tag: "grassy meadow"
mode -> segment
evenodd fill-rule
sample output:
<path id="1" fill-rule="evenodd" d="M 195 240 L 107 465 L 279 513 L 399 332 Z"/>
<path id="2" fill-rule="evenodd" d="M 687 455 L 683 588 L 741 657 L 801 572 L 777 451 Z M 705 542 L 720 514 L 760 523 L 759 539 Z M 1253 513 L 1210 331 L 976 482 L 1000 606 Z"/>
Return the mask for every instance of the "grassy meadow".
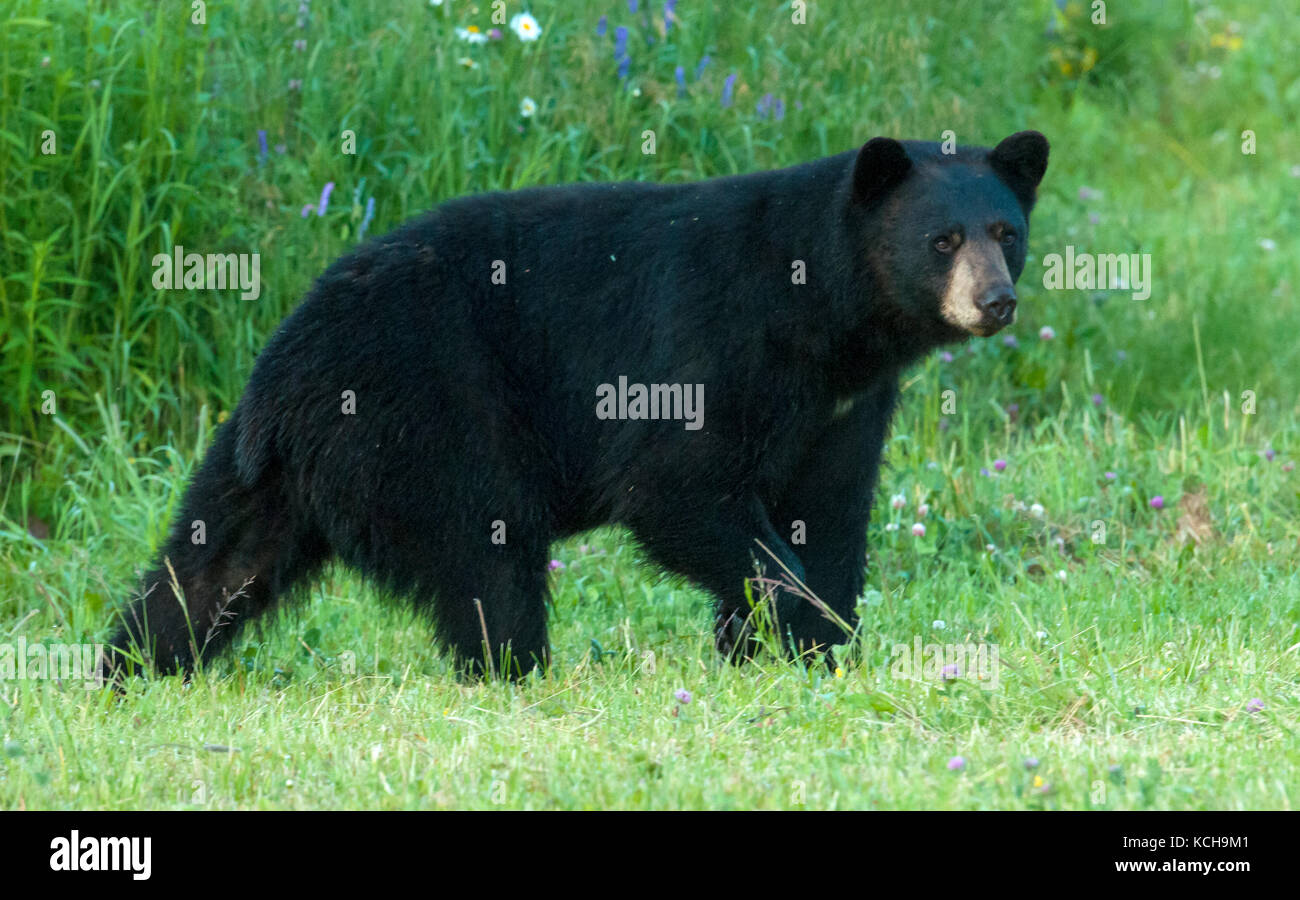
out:
<path id="1" fill-rule="evenodd" d="M 425 625 L 337 566 L 291 614 L 250 633 L 194 679 L 135 679 L 123 697 L 67 679 L 0 678 L 0 808 L 1250 809 L 1300 806 L 1300 471 L 1300 313 L 1300 200 L 1300 27 L 1284 7 L 1240 1 L 1109 3 L 1104 26 L 1088 4 L 810 0 L 800 25 L 789 2 L 676 2 L 657 0 L 539 0 L 507 4 L 503 23 L 485 1 L 208 2 L 200 23 L 188 3 L 4 0 L 0 10 L 0 670 L 6 648 L 101 641 L 163 535 L 216 424 L 229 414 L 264 341 L 331 259 L 442 200 L 468 192 L 585 180 L 680 181 L 784 166 L 853 148 L 876 134 L 989 145 L 1024 127 L 1043 131 L 1054 149 L 1034 218 L 1018 323 L 1003 335 L 937 352 L 908 374 L 876 501 L 858 656 L 830 671 L 770 658 L 732 668 L 713 652 L 709 598 L 646 565 L 625 534 L 608 529 L 553 547 L 552 671 L 517 685 L 457 681 Z M 261 293 L 155 290 L 151 259 L 179 244 L 199 252 L 261 253 Z M 1048 290 L 1043 257 L 1067 251 L 1151 255 L 1151 296 L 1134 300 L 1132 285 Z M 996 649 L 994 679 L 899 665 L 916 644 Z M 539 27 L 521 37 L 508 21 L 526 9 Z"/>

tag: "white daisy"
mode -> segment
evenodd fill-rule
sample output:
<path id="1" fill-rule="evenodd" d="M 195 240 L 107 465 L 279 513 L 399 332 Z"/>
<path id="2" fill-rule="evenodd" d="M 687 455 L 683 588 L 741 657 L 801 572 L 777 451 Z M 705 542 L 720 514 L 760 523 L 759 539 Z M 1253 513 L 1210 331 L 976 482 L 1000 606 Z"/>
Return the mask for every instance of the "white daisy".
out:
<path id="1" fill-rule="evenodd" d="M 528 118 L 532 117 L 537 112 L 537 103 L 530 97 L 525 97 L 521 100 L 519 112 L 521 117 Z"/>
<path id="2" fill-rule="evenodd" d="M 475 26 L 470 26 L 469 28 L 459 27 L 455 28 L 455 34 L 461 40 L 473 44 L 481 44 L 486 43 L 489 39 L 487 35 L 483 33 Z"/>
<path id="3" fill-rule="evenodd" d="M 542 30 L 536 19 L 530 13 L 524 12 L 515 15 L 510 22 L 510 27 L 516 34 L 521 41 L 530 42 L 535 41 L 540 37 Z"/>

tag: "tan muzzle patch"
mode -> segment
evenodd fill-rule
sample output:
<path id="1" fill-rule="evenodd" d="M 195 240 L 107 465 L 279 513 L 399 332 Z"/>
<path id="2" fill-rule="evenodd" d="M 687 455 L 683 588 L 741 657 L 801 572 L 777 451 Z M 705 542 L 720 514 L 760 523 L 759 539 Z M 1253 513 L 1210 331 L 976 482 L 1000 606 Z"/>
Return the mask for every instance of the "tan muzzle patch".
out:
<path id="1" fill-rule="evenodd" d="M 1000 284 L 1011 285 L 1011 279 L 1003 254 L 998 246 L 990 242 L 967 242 L 958 248 L 946 288 L 940 303 L 940 314 L 944 320 L 955 327 L 972 334 L 980 336 L 994 333 L 1005 324 L 994 322 L 979 305 L 979 301 L 989 289 Z"/>

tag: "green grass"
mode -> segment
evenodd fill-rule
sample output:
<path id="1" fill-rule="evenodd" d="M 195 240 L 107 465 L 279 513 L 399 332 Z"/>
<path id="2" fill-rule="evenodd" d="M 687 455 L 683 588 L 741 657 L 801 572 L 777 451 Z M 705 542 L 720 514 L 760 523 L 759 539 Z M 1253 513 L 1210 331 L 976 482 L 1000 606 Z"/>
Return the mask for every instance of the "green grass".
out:
<path id="1" fill-rule="evenodd" d="M 14 2 L 0 12 L 0 634 L 0 644 L 78 642 L 101 636 L 161 537 L 217 419 L 232 407 L 264 339 L 330 260 L 355 244 L 367 199 L 375 198 L 374 235 L 445 198 L 472 191 L 574 180 L 683 180 L 789 164 L 853 147 L 876 134 L 985 143 L 1030 126 L 1053 139 L 1053 157 L 1035 218 L 1015 350 L 994 339 L 932 357 L 909 374 L 873 521 L 860 659 L 833 675 L 771 660 L 733 669 L 713 654 L 707 597 L 642 565 L 623 533 L 603 530 L 555 548 L 552 672 L 519 686 L 457 683 L 422 622 L 393 610 L 348 571 L 334 569 L 294 614 L 251 634 L 188 686 L 173 678 L 135 681 L 124 699 L 59 681 L 0 681 L 0 806 L 29 808 L 606 807 L 635 808 L 1294 808 L 1300 752 L 1300 490 L 1296 322 L 1300 73 L 1294 17 L 1256 4 L 1111 4 L 1107 28 L 1090 26 L 1083 8 L 956 1 L 930 19 L 907 3 L 809 4 L 808 25 L 791 26 L 788 5 L 681 3 L 666 39 L 618 1 L 535 2 L 542 40 L 461 44 L 453 26 L 492 27 L 489 5 L 318 1 L 300 30 L 292 3 L 209 3 L 206 26 L 148 3 Z M 150 259 L 176 242 L 203 252 L 262 252 L 263 296 L 152 290 Z M 1043 289 L 1041 257 L 1071 244 L 1089 252 L 1153 254 L 1153 296 Z M 1002 661 L 997 687 L 897 678 L 893 646 L 991 642 Z M 629 82 L 619 86 L 610 35 L 595 36 L 600 15 L 632 28 Z M 784 99 L 785 119 L 759 118 L 754 107 L 767 92 Z M 301 217 L 330 180 L 336 184 L 327 215 Z M 920 501 L 930 505 L 923 539 L 909 533 Z M 735 73 L 735 105 L 719 104 L 725 77 Z M 357 132 L 357 155 L 341 154 L 342 129 Z M 57 155 L 39 153 L 45 129 L 55 131 Z M 1240 153 L 1244 130 L 1257 134 L 1258 153 Z M 657 153 L 641 153 L 644 130 L 656 132 Z M 537 100 L 537 116 L 518 116 L 523 96 Z"/>

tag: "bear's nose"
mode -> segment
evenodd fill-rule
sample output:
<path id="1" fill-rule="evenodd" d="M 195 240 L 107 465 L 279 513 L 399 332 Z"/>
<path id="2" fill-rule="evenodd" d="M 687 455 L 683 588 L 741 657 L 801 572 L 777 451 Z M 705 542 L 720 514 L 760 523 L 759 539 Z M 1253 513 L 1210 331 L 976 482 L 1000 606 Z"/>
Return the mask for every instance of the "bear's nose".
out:
<path id="1" fill-rule="evenodd" d="M 1000 287 L 990 290 L 976 305 L 981 311 L 989 315 L 1004 325 L 1010 323 L 1014 317 L 1017 300 L 1014 291 L 1007 287 Z"/>

